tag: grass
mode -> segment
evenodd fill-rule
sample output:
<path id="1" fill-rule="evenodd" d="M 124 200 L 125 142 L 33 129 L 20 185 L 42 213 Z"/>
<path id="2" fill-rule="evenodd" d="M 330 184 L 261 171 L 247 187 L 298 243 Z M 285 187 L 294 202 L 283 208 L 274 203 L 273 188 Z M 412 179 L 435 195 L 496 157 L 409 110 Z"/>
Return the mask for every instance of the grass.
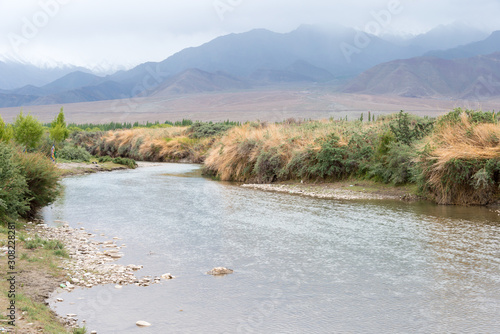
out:
<path id="1" fill-rule="evenodd" d="M 16 295 L 16 303 L 17 311 L 22 312 L 23 316 L 33 323 L 40 324 L 43 330 L 43 333 L 51 333 L 58 334 L 67 332 L 63 325 L 58 322 L 54 320 L 54 314 L 49 307 L 42 303 L 36 302 L 21 292 L 17 292 Z"/>
<path id="2" fill-rule="evenodd" d="M 435 201 L 441 204 L 482 205 L 487 204 L 498 197 L 498 191 L 500 179 L 500 124 L 487 122 L 481 123 L 477 121 L 479 115 L 490 113 L 473 113 L 469 111 L 460 113 L 453 118 L 448 117 L 441 121 L 437 129 L 425 141 L 423 145 L 423 153 L 420 158 L 423 167 L 424 189 Z"/>
<path id="3" fill-rule="evenodd" d="M 18 282 L 28 278 L 23 278 L 23 273 L 29 272 L 33 273 L 48 274 L 53 277 L 57 281 L 61 281 L 65 278 L 64 273 L 60 268 L 62 259 L 68 257 L 67 251 L 64 249 L 64 245 L 58 240 L 45 240 L 36 235 L 31 235 L 26 232 L 22 222 L 16 224 L 16 233 L 17 237 L 16 248 L 17 257 L 16 262 L 16 268 L 18 272 L 16 278 Z M 18 283 L 16 286 L 16 308 L 18 318 L 22 313 L 24 320 L 21 322 L 16 320 L 16 325 L 33 323 L 29 330 L 36 330 L 40 329 L 41 332 L 59 334 L 68 332 L 62 324 L 57 321 L 55 315 L 49 307 L 42 302 L 37 301 L 30 297 L 38 291 Z M 3 274 L 0 283 L 0 290 L 4 292 L 0 296 L 0 309 L 5 310 L 9 302 L 7 293 L 9 284 Z M 0 242 L 7 240 L 7 230 L 4 226 L 0 226 Z M 7 262 L 4 257 L 0 263 L 0 272 L 7 273 Z M 0 311 L 0 319 L 6 319 L 5 312 L 6 311 Z M 84 333 L 83 328 L 77 333 Z M 8 327 L 5 322 L 1 326 Z M 22 328 L 17 329 L 22 333 Z"/>

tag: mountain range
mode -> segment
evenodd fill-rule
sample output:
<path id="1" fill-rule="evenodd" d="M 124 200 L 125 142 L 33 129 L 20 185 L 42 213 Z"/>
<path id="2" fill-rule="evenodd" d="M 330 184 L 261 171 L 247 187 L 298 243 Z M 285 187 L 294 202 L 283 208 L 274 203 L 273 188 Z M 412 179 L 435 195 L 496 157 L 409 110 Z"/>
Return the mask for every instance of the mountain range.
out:
<path id="1" fill-rule="evenodd" d="M 0 62 L 0 107 L 6 107 L 83 102 L 154 96 L 163 97 L 183 94 L 254 89 L 264 86 L 290 84 L 298 85 L 319 84 L 333 87 L 342 84 L 341 91 L 351 93 L 399 95 L 407 97 L 466 98 L 482 99 L 500 95 L 496 82 L 500 82 L 500 30 L 487 36 L 484 32 L 459 24 L 448 26 L 440 26 L 422 35 L 404 40 L 379 37 L 348 28 L 338 26 L 326 28 L 304 25 L 289 33 L 277 33 L 262 29 L 219 37 L 198 47 L 187 48 L 160 62 L 145 63 L 126 71 L 120 71 L 104 77 L 92 74 L 81 68 L 71 67 L 48 69 L 40 69 L 30 65 L 8 62 Z"/>

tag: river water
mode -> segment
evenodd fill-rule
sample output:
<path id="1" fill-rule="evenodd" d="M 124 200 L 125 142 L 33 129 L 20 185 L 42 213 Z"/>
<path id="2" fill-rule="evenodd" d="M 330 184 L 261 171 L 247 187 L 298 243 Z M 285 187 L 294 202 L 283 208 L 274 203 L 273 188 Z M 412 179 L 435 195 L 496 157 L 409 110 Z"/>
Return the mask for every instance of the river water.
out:
<path id="1" fill-rule="evenodd" d="M 77 290 L 59 295 L 65 302 L 50 305 L 60 314 L 77 313 L 80 320 L 86 319 L 87 329 L 104 333 L 500 333 L 500 218 L 498 212 L 487 208 L 446 207 L 423 203 L 408 204 L 397 201 L 336 201 L 265 192 L 201 178 L 198 165 L 180 164 L 163 164 L 138 169 L 64 178 L 65 192 L 61 199 L 43 211 L 44 218 L 50 225 L 55 220 L 67 221 L 73 227 L 84 226 L 87 231 L 106 234 L 106 240 L 119 236 L 125 255 L 116 263 L 144 265 L 136 276 L 171 273 L 176 279 L 147 287 L 127 286 L 119 290 L 110 285 Z M 206 275 L 207 271 L 216 266 L 234 268 L 234 274 L 218 277 Z M 152 327 L 138 328 L 134 323 L 139 320 L 150 322 Z"/>

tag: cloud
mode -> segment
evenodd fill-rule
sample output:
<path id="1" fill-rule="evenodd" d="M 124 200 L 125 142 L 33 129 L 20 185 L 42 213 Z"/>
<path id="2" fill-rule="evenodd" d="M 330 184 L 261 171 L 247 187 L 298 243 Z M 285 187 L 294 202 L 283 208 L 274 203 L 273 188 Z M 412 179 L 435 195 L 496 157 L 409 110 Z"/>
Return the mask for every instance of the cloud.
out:
<path id="1" fill-rule="evenodd" d="M 299 0 L 201 0 L 194 1 L 178 0 L 161 1 L 151 0 L 134 1 L 122 0 L 27 0 L 23 1 L 5 0 L 0 4 L 0 55 L 9 55 L 35 62 L 49 59 L 87 66 L 106 66 L 113 64 L 129 67 L 148 60 L 159 61 L 186 47 L 199 45 L 221 35 L 236 32 L 242 32 L 257 28 L 264 28 L 279 32 L 291 31 L 303 23 L 323 25 L 339 24 L 352 27 L 363 27 L 373 19 L 373 13 L 381 11 L 398 1 L 403 10 L 391 20 L 391 25 L 386 28 L 388 32 L 422 32 L 440 24 L 462 21 L 474 24 L 481 23 L 484 29 L 500 29 L 500 24 L 495 16 L 500 10 L 500 2 L 493 0 L 478 0 L 473 2 L 464 0 L 443 0 L 438 2 L 429 0 L 353 0 L 349 1 Z M 30 22 L 38 31 L 27 39 L 22 29 Z M 27 43 L 18 43 L 18 48 L 13 48 L 12 36 L 20 36 Z M 44 22 L 44 15 L 49 19 Z"/>

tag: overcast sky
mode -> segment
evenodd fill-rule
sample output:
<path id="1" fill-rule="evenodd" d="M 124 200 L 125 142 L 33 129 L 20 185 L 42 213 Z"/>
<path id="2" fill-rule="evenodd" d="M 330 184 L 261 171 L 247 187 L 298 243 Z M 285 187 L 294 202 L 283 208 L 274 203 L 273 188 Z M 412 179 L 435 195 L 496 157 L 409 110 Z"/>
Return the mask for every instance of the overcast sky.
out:
<path id="1" fill-rule="evenodd" d="M 326 0 L 139 0 L 0 0 L 0 57 L 15 58 L 33 62 L 55 61 L 89 67 L 130 67 L 146 61 L 160 61 L 185 47 L 201 45 L 220 35 L 242 32 L 257 28 L 264 28 L 278 32 L 288 32 L 303 24 L 339 24 L 363 29 L 367 24 L 375 20 L 373 14 L 391 10 L 390 23 L 383 27 L 382 33 L 416 34 L 424 32 L 440 24 L 447 24 L 457 21 L 462 21 L 488 31 L 500 30 L 500 0 L 352 0 L 348 1 Z"/>

